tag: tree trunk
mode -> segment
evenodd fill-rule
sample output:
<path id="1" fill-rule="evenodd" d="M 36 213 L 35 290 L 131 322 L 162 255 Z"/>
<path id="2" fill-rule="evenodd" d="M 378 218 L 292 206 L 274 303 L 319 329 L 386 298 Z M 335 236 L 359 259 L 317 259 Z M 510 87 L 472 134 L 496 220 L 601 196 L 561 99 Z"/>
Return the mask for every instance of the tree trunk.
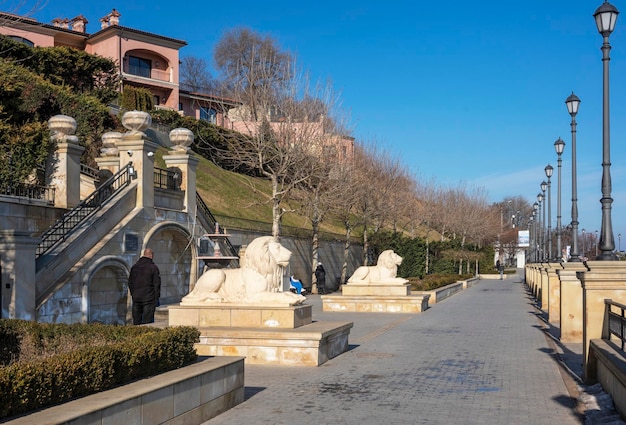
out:
<path id="1" fill-rule="evenodd" d="M 346 283 L 348 278 L 347 273 L 347 268 L 349 257 L 349 252 L 351 245 L 350 236 L 351 238 L 351 227 L 346 227 L 345 241 L 344 250 L 344 256 L 341 273 L 341 284 Z"/>
<path id="2" fill-rule="evenodd" d="M 366 266 L 368 265 L 368 261 L 369 241 L 368 236 L 367 227 L 364 228 L 363 237 L 363 265 Z"/>
<path id="3" fill-rule="evenodd" d="M 311 279 L 312 285 L 315 281 L 315 270 L 317 266 L 319 259 L 319 222 L 315 220 L 312 220 L 312 257 L 311 268 L 312 274 Z"/>

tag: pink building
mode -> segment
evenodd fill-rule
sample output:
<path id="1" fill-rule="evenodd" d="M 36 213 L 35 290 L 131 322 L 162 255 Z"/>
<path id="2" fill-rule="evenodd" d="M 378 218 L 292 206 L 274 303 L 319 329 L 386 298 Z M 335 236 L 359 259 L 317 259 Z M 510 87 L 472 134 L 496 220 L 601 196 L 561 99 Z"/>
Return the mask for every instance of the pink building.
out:
<path id="1" fill-rule="evenodd" d="M 179 84 L 179 50 L 187 44 L 185 41 L 149 33 L 120 25 L 120 13 L 113 8 L 112 12 L 100 19 L 100 29 L 91 35 L 87 31 L 87 20 L 82 14 L 72 19 L 64 18 L 57 18 L 50 24 L 43 24 L 28 18 L 2 13 L 0 17 L 6 24 L 0 27 L 0 33 L 30 45 L 43 47 L 64 46 L 71 47 L 112 59 L 118 64 L 123 86 L 131 86 L 147 88 L 154 94 L 154 105 L 179 110 L 180 103 Z"/>
<path id="2" fill-rule="evenodd" d="M 56 18 L 48 25 L 29 18 L 0 12 L 0 19 L 3 23 L 0 27 L 0 33 L 32 46 L 44 47 L 67 46 L 112 59 L 119 67 L 119 74 L 123 83 L 122 88 L 130 86 L 145 88 L 153 92 L 155 108 L 178 111 L 181 115 L 188 116 L 207 121 L 215 125 L 253 135 L 259 124 L 247 121 L 240 113 L 243 107 L 239 101 L 180 89 L 179 80 L 179 50 L 188 44 L 184 41 L 150 33 L 120 25 L 120 13 L 114 8 L 110 13 L 99 19 L 101 29 L 91 34 L 87 32 L 88 20 L 81 14 L 72 19 L 66 18 Z M 307 126 L 318 127 L 313 138 L 320 142 L 314 145 L 328 147 L 332 145 L 341 159 L 352 158 L 354 138 L 326 134 L 323 129 L 323 118 L 315 123 L 307 123 Z M 268 116 L 269 121 L 274 128 L 286 125 L 282 120 Z M 298 127 L 298 123 L 289 123 L 290 126 Z"/>

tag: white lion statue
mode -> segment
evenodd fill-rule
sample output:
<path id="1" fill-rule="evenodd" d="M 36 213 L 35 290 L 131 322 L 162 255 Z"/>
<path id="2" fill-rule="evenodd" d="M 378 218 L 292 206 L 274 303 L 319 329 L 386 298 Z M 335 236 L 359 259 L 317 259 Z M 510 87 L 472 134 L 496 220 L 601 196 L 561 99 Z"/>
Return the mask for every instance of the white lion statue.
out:
<path id="1" fill-rule="evenodd" d="M 220 303 L 238 303 L 257 304 L 275 306 L 288 306 L 301 304 L 307 299 L 303 296 L 287 292 L 281 292 L 282 284 L 283 270 L 289 263 L 291 252 L 275 241 L 272 236 L 255 238 L 246 248 L 241 268 L 233 269 L 210 269 L 201 275 L 191 292 L 181 300 L 181 305 L 202 305 Z"/>
<path id="2" fill-rule="evenodd" d="M 362 266 L 356 269 L 353 275 L 347 281 L 348 284 L 403 284 L 408 283 L 408 279 L 398 278 L 397 275 L 397 267 L 402 263 L 402 258 L 392 250 L 385 250 L 378 257 L 377 265 L 373 266 Z"/>

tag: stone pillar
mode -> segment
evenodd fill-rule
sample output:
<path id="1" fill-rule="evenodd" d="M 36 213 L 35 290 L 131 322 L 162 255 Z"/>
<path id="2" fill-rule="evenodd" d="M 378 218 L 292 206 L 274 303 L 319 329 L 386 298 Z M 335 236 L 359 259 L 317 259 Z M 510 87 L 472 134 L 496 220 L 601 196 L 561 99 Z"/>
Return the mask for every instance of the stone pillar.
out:
<path id="1" fill-rule="evenodd" d="M 120 170 L 132 162 L 133 167 L 132 171 L 136 174 L 137 186 L 136 206 L 140 208 L 154 208 L 154 153 L 159 146 L 150 140 L 143 131 L 151 124 L 151 117 L 147 112 L 139 111 L 129 111 L 124 114 L 122 118 L 122 123 L 129 131 L 123 134 L 121 140 L 114 139 L 115 144 L 119 152 L 120 165 Z"/>
<path id="2" fill-rule="evenodd" d="M 548 312 L 548 305 L 550 297 L 550 281 L 548 278 L 548 263 L 541 263 L 541 266 L 539 270 L 541 274 L 541 287 L 539 296 L 539 300 L 541 303 L 541 310 L 546 313 Z"/>
<path id="3" fill-rule="evenodd" d="M 190 218 L 193 219 L 196 215 L 196 169 L 199 159 L 194 155 L 172 152 L 162 157 L 168 167 L 175 167 L 181 170 L 182 174 L 181 190 L 185 191 L 184 202 L 184 206 Z"/>
<path id="4" fill-rule="evenodd" d="M 576 273 L 588 270 L 582 262 L 568 262 L 563 264 L 563 269 L 556 272 L 559 276 L 561 290 L 560 303 L 560 341 L 566 343 L 583 343 L 583 296 L 581 283 Z"/>
<path id="5" fill-rule="evenodd" d="M 560 310 L 561 290 L 561 286 L 558 274 L 559 271 L 563 269 L 562 263 L 549 263 L 547 268 L 549 296 L 548 297 L 548 306 L 547 310 L 548 314 L 548 320 L 550 324 L 556 327 L 559 327 L 560 321 Z"/>
<path id="6" fill-rule="evenodd" d="M 51 139 L 57 145 L 51 161 L 50 167 L 49 184 L 55 188 L 55 206 L 62 208 L 72 208 L 80 203 L 80 158 L 85 149 L 79 145 L 77 136 L 73 135 L 76 129 L 76 121 L 71 117 L 64 115 L 57 115 L 50 118 L 48 122 L 48 126 L 51 132 Z"/>
<path id="7" fill-rule="evenodd" d="M 2 313 L 1 317 L 6 318 L 36 321 L 36 275 L 35 271 L 36 249 L 41 239 L 32 237 L 30 231 L 0 230 L 0 257 Z"/>
<path id="8" fill-rule="evenodd" d="M 584 378 L 586 382 L 591 375 L 588 369 L 588 359 L 590 340 L 601 338 L 602 334 L 605 307 L 604 300 L 611 299 L 616 302 L 626 304 L 626 263 L 618 261 L 587 261 L 588 270 L 576 273 L 582 283 L 583 297 L 583 368 Z"/>
<path id="9" fill-rule="evenodd" d="M 179 168 L 182 173 L 182 180 L 180 189 L 185 191 L 184 206 L 192 222 L 196 215 L 196 169 L 199 159 L 188 149 L 194 139 L 193 132 L 185 128 L 177 128 L 170 131 L 169 136 L 173 145 L 172 150 L 168 154 L 163 156 L 167 168 L 174 167 Z"/>
<path id="10" fill-rule="evenodd" d="M 122 141 L 122 133 L 118 132 L 106 132 L 101 136 L 103 147 L 101 150 L 101 157 L 95 159 L 99 169 L 103 170 L 107 170 L 114 174 L 118 172 L 120 168 L 120 161 L 119 148 L 117 147 L 118 143 Z"/>

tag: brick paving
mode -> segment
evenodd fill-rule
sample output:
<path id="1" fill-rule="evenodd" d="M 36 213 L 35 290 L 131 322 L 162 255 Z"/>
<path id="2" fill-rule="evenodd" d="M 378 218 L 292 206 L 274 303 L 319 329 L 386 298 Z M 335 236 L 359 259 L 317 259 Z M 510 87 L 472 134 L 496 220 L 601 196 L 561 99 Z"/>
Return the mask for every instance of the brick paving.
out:
<path id="1" fill-rule="evenodd" d="M 350 350 L 318 367 L 283 367 L 247 365 L 245 371 L 246 401 L 204 424 L 429 424 L 579 424 L 584 422 L 577 409 L 575 383 L 557 360 L 578 361 L 573 352 L 568 356 L 547 337 L 543 323 L 519 275 L 503 280 L 481 280 L 478 285 L 463 291 L 419 314 L 361 313 L 322 312 L 320 297 L 312 294 L 307 301 L 313 305 L 313 319 L 321 321 L 354 321 L 354 326 L 349 337 Z"/>

